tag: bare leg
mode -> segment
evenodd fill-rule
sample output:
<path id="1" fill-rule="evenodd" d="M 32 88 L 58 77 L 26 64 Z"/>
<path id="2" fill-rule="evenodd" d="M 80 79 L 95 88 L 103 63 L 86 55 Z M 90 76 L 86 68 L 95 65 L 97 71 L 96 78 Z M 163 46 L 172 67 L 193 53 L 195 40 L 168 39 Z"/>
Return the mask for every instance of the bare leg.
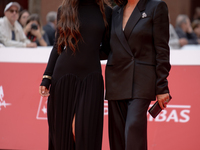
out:
<path id="1" fill-rule="evenodd" d="M 75 142 L 75 114 L 73 119 L 72 126 L 72 131 L 74 140 Z"/>

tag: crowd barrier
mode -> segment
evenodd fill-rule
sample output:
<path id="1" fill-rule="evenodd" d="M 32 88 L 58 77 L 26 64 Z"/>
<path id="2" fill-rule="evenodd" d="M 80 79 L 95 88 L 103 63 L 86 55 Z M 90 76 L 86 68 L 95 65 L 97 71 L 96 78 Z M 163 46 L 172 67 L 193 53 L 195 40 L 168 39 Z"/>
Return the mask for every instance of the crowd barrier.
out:
<path id="1" fill-rule="evenodd" d="M 38 88 L 52 47 L 24 48 L 11 48 L 0 48 L 0 149 L 36 150 L 47 150 L 48 142 L 48 127 L 46 115 L 46 105 L 47 99 L 40 96 L 38 92 Z M 170 91 L 173 98 L 166 109 L 162 111 L 160 115 L 154 120 L 148 113 L 148 146 L 149 150 L 199 150 L 200 124 L 199 114 L 200 98 L 200 46 L 187 46 L 180 50 L 170 50 L 170 60 L 172 67 L 168 78 Z M 102 150 L 109 150 L 108 131 L 108 104 L 105 99 L 104 106 L 104 121 L 103 144 Z M 102 61 L 102 72 L 104 78 L 105 67 L 106 61 Z"/>

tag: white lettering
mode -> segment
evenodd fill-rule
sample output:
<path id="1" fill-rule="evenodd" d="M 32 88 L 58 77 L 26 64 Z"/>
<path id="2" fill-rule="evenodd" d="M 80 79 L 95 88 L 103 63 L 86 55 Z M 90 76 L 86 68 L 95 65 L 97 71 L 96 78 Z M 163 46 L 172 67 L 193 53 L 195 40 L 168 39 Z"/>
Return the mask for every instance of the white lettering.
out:
<path id="1" fill-rule="evenodd" d="M 7 105 L 8 106 L 12 104 L 9 103 L 5 103 L 7 102 L 4 100 L 3 101 L 4 94 L 3 90 L 3 86 L 0 86 L 0 109 L 1 111 L 1 107 L 2 105 L 5 109 Z"/>
<path id="2" fill-rule="evenodd" d="M 147 113 L 148 121 L 153 122 L 151 121 L 160 122 L 168 122 L 173 121 L 177 123 L 177 122 L 184 123 L 188 122 L 190 119 L 190 111 L 189 109 L 184 109 L 179 112 L 181 113 L 177 113 L 177 110 L 176 109 L 172 109 L 170 112 L 167 108 L 166 110 L 162 110 L 158 116 L 154 119 L 149 113 Z M 182 106 L 177 108 L 184 108 L 182 107 L 186 108 L 185 106 L 183 105 L 179 105 Z M 187 108 L 190 108 L 192 107 L 188 105 L 188 107 Z M 173 106 L 172 108 L 174 108 Z"/>
<path id="3" fill-rule="evenodd" d="M 188 122 L 190 119 L 189 115 L 186 115 L 190 113 L 190 110 L 182 110 L 180 114 L 182 118 L 183 117 L 184 119 L 179 119 L 179 122 L 184 123 Z M 187 114 L 186 114 L 187 113 Z"/>
<path id="4" fill-rule="evenodd" d="M 3 101 L 4 94 L 3 89 L 2 85 L 1 87 L 0 85 L 0 101 Z"/>
<path id="5" fill-rule="evenodd" d="M 174 120 L 174 122 L 178 122 L 178 118 L 176 110 L 172 110 L 172 111 L 166 121 L 167 122 L 171 121 L 169 120 Z"/>

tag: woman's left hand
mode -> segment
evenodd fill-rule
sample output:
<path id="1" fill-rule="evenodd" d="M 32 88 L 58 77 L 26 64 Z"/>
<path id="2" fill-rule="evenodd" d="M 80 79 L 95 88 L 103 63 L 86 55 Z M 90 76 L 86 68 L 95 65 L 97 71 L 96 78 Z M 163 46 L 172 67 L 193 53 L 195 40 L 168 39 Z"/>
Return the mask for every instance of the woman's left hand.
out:
<path id="1" fill-rule="evenodd" d="M 164 93 L 166 94 L 160 94 L 156 96 L 157 98 L 157 100 L 161 108 L 162 109 L 166 108 L 167 103 L 168 103 L 170 98 L 169 93 Z"/>
<path id="2" fill-rule="evenodd" d="M 41 96 L 46 97 L 50 95 L 49 92 L 49 90 L 44 86 L 39 86 L 39 92 Z"/>

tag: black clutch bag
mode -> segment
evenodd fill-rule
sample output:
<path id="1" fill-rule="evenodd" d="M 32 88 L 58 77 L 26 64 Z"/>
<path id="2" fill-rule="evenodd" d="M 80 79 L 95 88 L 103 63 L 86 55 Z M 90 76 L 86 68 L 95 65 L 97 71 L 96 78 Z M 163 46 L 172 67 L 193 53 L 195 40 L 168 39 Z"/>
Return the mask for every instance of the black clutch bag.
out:
<path id="1" fill-rule="evenodd" d="M 156 117 L 162 110 L 158 102 L 158 101 L 155 103 L 154 104 L 148 111 L 153 118 L 157 118 Z M 169 94 L 169 101 L 168 99 L 167 104 L 172 98 Z"/>

